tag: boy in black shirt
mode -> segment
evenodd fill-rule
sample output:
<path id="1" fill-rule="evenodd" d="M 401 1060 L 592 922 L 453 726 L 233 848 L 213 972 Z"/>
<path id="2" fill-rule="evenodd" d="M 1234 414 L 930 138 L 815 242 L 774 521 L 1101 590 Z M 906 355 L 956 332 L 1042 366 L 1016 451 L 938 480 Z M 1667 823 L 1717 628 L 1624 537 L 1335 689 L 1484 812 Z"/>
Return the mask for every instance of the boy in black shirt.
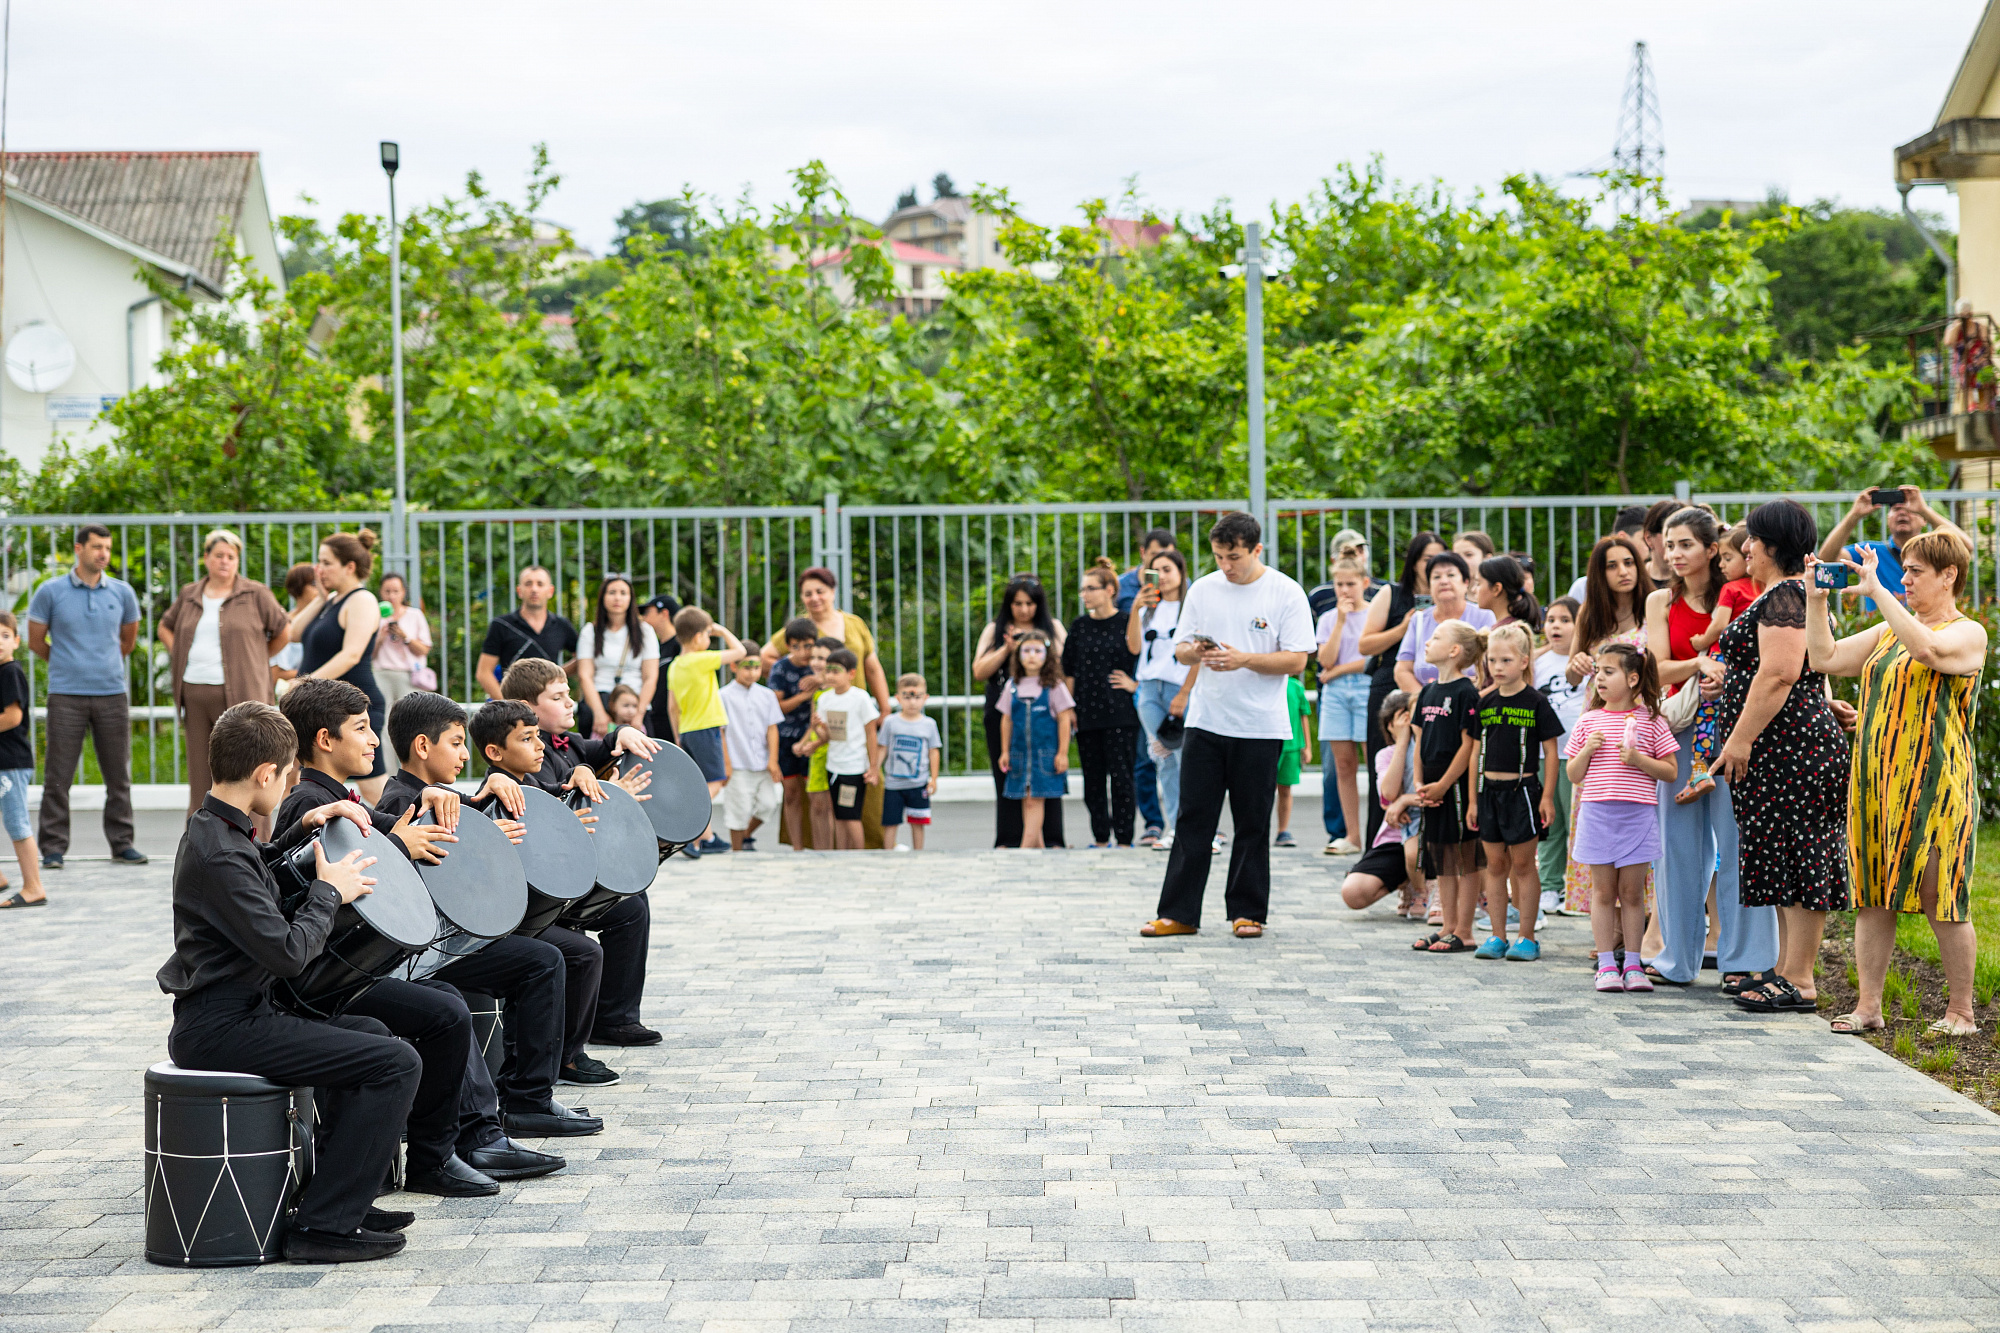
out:
<path id="1" fill-rule="evenodd" d="M 181 1068 L 250 1072 L 290 1086 L 313 1085 L 322 1122 L 313 1177 L 301 1195 L 283 1253 L 295 1262 L 338 1262 L 388 1257 L 400 1251 L 413 1214 L 380 1212 L 370 1206 L 393 1162 L 398 1138 L 420 1083 L 420 1056 L 374 1019 L 350 1013 L 323 1023 L 276 1012 L 268 996 L 275 978 L 296 976 L 323 950 L 337 909 L 370 892 L 372 858 L 356 852 L 333 864 L 317 849 L 315 881 L 289 922 L 267 861 L 296 848 L 330 818 L 350 818 L 367 827 L 360 807 L 345 801 L 323 804 L 282 829 L 275 845 L 256 841 L 253 820 L 276 809 L 297 749 L 293 729 L 275 708 L 251 701 L 225 710 L 210 738 L 212 788 L 188 823 L 175 860 L 173 887 L 175 951 L 156 977 L 163 991 L 176 997 L 168 1051 Z"/>
<path id="2" fill-rule="evenodd" d="M 1468 777 L 1475 767 L 1478 747 L 1477 710 L 1480 690 L 1468 676 L 1484 653 L 1485 635 L 1460 620 L 1441 622 L 1424 648 L 1425 661 L 1438 670 L 1438 680 L 1425 686 L 1416 700 L 1415 720 L 1418 727 L 1419 803 L 1423 808 L 1420 833 L 1426 873 L 1436 879 L 1441 910 L 1442 928 L 1415 943 L 1416 950 L 1442 954 L 1469 951 L 1474 947 L 1468 943 L 1477 896 L 1476 833 L 1467 826 L 1471 805 Z"/>
<path id="3" fill-rule="evenodd" d="M 32 703 L 28 680 L 21 666 L 14 659 L 19 646 L 17 622 L 11 612 L 0 611 L 0 819 L 17 855 L 22 877 L 22 889 L 0 901 L 0 910 L 42 905 L 47 901 L 39 870 L 39 856 L 27 805 L 28 787 L 33 784 L 35 763 L 27 722 Z M 0 875 L 0 891 L 9 887 L 4 877 Z"/>

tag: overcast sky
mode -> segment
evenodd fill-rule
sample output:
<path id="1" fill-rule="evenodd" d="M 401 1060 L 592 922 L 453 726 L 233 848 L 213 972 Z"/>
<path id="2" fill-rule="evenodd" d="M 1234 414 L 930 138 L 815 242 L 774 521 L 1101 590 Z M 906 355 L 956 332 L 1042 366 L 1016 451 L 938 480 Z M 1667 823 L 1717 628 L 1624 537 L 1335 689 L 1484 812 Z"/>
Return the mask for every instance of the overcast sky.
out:
<path id="1" fill-rule="evenodd" d="M 259 149 L 277 211 L 381 210 L 377 139 L 401 140 L 403 199 L 436 197 L 477 168 L 498 188 L 516 190 L 533 142 L 546 140 L 565 184 L 543 211 L 601 250 L 622 207 L 692 186 L 716 195 L 782 196 L 788 168 L 817 156 L 832 168 L 860 213 L 880 219 L 902 189 L 947 170 L 960 185 L 1003 183 L 1038 221 L 1070 220 L 1080 199 L 1117 194 L 1132 175 L 1155 210 L 1199 209 L 1226 195 L 1242 209 L 1300 197 L 1340 163 L 1382 154 L 1392 175 L 1478 190 L 1520 170 L 1556 175 L 1601 163 L 1612 146 L 1634 39 L 1649 41 L 1664 124 L 1668 189 L 1677 198 L 1789 196 L 1892 206 L 1891 149 L 1931 125 L 1982 7 L 1980 0 L 1938 0 L 1919 9 L 1872 0 L 1677 0 L 1673 3 L 1354 3 L 1023 0 L 989 3 L 568 3 L 152 0 L 13 0 L 9 147 L 20 149 Z M 1933 188 L 1917 197 L 1950 215 L 1947 196 Z"/>

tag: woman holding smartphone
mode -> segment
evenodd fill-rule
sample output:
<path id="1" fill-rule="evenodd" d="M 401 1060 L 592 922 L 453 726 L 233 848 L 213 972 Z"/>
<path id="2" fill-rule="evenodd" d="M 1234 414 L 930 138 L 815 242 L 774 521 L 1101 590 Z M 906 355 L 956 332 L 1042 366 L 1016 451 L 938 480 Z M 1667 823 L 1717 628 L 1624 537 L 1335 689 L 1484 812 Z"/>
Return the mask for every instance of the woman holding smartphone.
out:
<path id="1" fill-rule="evenodd" d="M 1165 746 L 1158 734 L 1167 717 L 1183 718 L 1197 669 L 1174 660 L 1174 637 L 1187 584 L 1186 563 L 1178 550 L 1159 551 L 1141 572 L 1141 587 L 1128 615 L 1127 648 L 1138 657 L 1136 703 L 1149 752 L 1155 763 L 1157 789 L 1165 829 L 1155 846 L 1160 850 L 1171 850 L 1179 807 L 1179 749 Z"/>

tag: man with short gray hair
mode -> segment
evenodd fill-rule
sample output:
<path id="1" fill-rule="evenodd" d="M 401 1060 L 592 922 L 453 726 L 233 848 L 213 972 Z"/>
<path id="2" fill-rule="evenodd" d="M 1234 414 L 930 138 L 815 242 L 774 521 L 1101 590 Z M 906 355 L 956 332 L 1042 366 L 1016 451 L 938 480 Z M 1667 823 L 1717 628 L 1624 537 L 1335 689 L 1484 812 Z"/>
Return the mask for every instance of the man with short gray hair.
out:
<path id="1" fill-rule="evenodd" d="M 149 859 L 135 847 L 130 767 L 131 727 L 125 658 L 132 652 L 138 632 L 139 606 L 131 584 L 106 574 L 112 553 L 111 533 L 103 525 L 87 524 L 76 530 L 73 570 L 43 583 L 33 594 L 28 611 L 28 646 L 49 668 L 44 783 L 39 825 L 43 869 L 61 869 L 70 841 L 70 791 L 81 757 L 85 734 L 91 737 L 105 785 L 104 829 L 114 862 L 141 865 Z"/>

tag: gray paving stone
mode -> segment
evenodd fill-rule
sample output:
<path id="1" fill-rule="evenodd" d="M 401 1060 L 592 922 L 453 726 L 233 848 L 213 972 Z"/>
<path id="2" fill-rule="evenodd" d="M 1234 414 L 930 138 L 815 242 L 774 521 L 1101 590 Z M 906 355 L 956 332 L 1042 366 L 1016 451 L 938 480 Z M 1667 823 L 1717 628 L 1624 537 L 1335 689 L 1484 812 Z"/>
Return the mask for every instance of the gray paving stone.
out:
<path id="1" fill-rule="evenodd" d="M 162 1056 L 171 1008 L 151 982 L 169 941 L 165 863 L 135 871 L 75 863 L 55 879 L 56 907 L 0 924 L 0 1326 L 13 1330 L 546 1329 L 611 1333 L 732 1326 L 920 1333 L 1268 1329 L 1687 1330 L 2000 1328 L 2000 1119 L 1812 1019 L 1742 1016 L 1704 981 L 1687 992 L 1598 997 L 1589 989 L 1587 922 L 1552 921 L 1539 967 L 1414 956 L 1406 923 L 1337 906 L 1339 862 L 1280 854 L 1271 934 L 1255 944 L 1220 935 L 1141 942 L 1162 864 L 1138 852 L 715 857 L 671 866 L 654 889 L 655 950 L 644 1016 L 667 1037 L 653 1049 L 599 1051 L 625 1079 L 586 1098 L 609 1124 L 602 1138 L 561 1143 L 570 1170 L 478 1201 L 402 1200 L 420 1213 L 405 1254 L 379 1265 L 184 1272 L 141 1260 L 140 1070 Z"/>

